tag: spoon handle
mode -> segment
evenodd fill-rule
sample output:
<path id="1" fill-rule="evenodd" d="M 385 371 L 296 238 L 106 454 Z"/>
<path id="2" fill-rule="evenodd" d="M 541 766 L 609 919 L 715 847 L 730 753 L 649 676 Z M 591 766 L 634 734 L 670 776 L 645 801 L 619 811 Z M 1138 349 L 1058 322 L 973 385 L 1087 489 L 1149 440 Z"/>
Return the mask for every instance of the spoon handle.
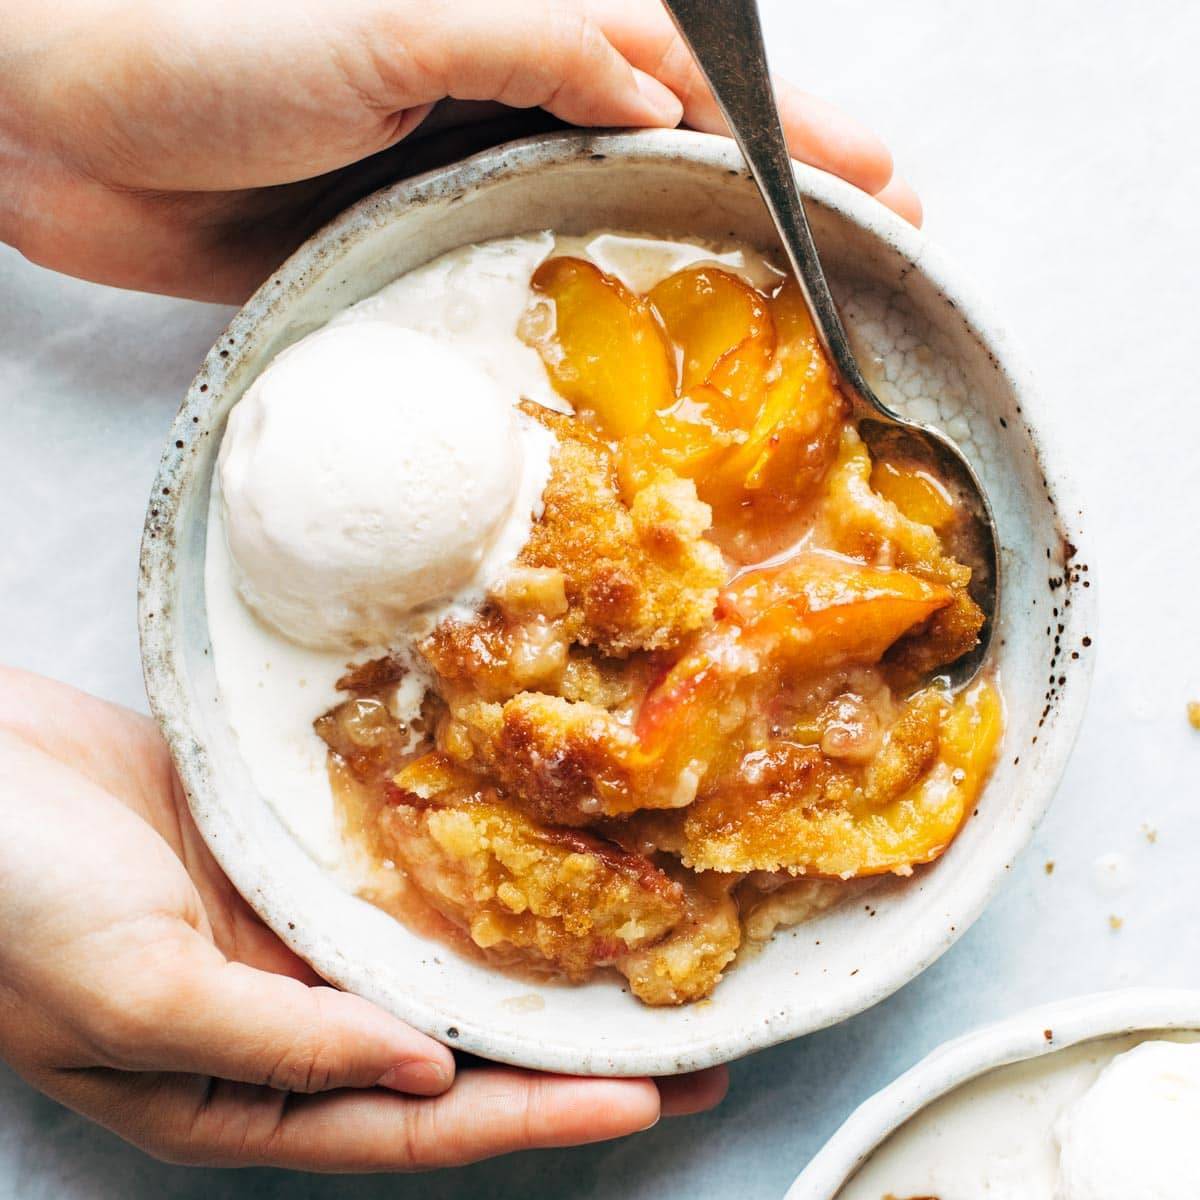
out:
<path id="1" fill-rule="evenodd" d="M 803 293 L 817 333 L 846 388 L 873 407 L 883 408 L 860 373 L 818 256 L 795 179 L 772 88 L 756 0 L 662 0 L 702 72 L 753 175 L 784 242 L 786 254 Z"/>

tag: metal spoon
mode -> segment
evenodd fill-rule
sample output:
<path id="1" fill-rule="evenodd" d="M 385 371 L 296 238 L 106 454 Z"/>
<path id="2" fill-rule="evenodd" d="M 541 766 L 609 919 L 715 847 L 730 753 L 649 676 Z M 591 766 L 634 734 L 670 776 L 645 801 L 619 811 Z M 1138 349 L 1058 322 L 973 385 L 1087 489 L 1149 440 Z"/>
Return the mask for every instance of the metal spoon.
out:
<path id="1" fill-rule="evenodd" d="M 998 537 L 989 501 L 971 465 L 953 441 L 939 430 L 901 417 L 876 397 L 858 366 L 818 256 L 795 179 L 772 90 L 756 0 L 662 0 L 698 64 L 757 183 L 803 293 L 819 337 L 838 374 L 841 389 L 848 400 L 860 435 L 876 457 L 915 459 L 951 491 L 966 516 L 964 536 L 953 545 L 953 553 L 973 569 L 969 593 L 987 617 L 977 647 L 946 669 L 953 686 L 963 686 L 977 674 L 984 660 L 998 617 L 999 593 Z"/>

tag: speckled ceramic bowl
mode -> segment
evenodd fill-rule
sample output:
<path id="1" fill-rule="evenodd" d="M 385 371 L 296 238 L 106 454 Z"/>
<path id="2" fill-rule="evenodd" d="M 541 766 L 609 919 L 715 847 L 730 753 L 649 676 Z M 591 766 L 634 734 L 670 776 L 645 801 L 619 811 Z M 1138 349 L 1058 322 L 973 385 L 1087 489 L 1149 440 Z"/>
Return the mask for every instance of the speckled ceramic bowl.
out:
<path id="1" fill-rule="evenodd" d="M 1002 621 L 994 644 L 1009 709 L 1002 757 L 976 814 L 941 861 L 906 881 L 890 880 L 874 890 L 871 912 L 850 904 L 785 933 L 732 969 L 709 1002 L 672 1010 L 643 1008 L 607 977 L 582 986 L 530 987 L 424 941 L 380 911 L 338 889 L 296 845 L 252 785 L 218 701 L 206 621 L 203 572 L 210 481 L 227 413 L 256 375 L 281 349 L 406 271 L 464 243 L 546 228 L 575 234 L 602 227 L 774 243 L 768 218 L 731 142 L 695 133 L 659 131 L 622 134 L 555 133 L 509 145 L 379 192 L 348 210 L 304 245 L 249 301 L 205 360 L 172 427 L 149 507 L 141 561 L 140 624 L 149 700 L 173 751 L 198 826 L 230 878 L 268 924 L 323 975 L 461 1048 L 495 1059 L 558 1071 L 604 1074 L 672 1073 L 706 1066 L 832 1024 L 875 1004 L 935 960 L 976 919 L 1048 805 L 1076 734 L 1088 689 L 1093 592 L 1079 548 L 1086 545 L 1058 450 L 1036 431 L 1038 405 L 1030 379 L 971 288 L 924 237 L 852 187 L 814 169 L 797 167 L 818 243 L 864 341 L 879 353 L 873 372 L 883 395 L 941 417 L 968 445 L 992 498 L 1003 543 Z M 939 371 L 946 398 L 940 408 L 921 382 Z"/>
<path id="2" fill-rule="evenodd" d="M 1129 989 L 1081 996 L 1033 1009 L 944 1044 L 891 1084 L 861 1105 L 806 1167 L 786 1194 L 785 1200 L 835 1200 L 844 1186 L 889 1136 L 938 1099 L 994 1069 L 1048 1055 L 1081 1044 L 1136 1033 L 1154 1034 L 1169 1031 L 1200 1031 L 1200 991 L 1159 989 Z"/>

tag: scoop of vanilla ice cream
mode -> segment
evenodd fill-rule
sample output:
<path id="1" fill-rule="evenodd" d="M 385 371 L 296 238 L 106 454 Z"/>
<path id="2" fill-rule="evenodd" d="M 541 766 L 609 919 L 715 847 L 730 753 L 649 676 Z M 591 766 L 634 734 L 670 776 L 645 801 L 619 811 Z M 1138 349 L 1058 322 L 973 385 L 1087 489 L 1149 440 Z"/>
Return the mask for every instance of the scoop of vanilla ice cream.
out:
<path id="1" fill-rule="evenodd" d="M 1060 1147 L 1058 1200 L 1197 1200 L 1200 1188 L 1200 1044 L 1146 1042 L 1112 1060 L 1092 1086 L 1062 1114 L 1055 1128 Z"/>
<path id="2" fill-rule="evenodd" d="M 313 647 L 361 647 L 385 643 L 419 611 L 481 588 L 520 551 L 548 474 L 550 434 L 515 408 L 516 398 L 445 342 L 387 321 L 364 319 L 322 328 L 284 351 L 260 375 L 231 413 L 218 462 L 226 531 L 241 596 L 257 615 L 293 641 Z"/>

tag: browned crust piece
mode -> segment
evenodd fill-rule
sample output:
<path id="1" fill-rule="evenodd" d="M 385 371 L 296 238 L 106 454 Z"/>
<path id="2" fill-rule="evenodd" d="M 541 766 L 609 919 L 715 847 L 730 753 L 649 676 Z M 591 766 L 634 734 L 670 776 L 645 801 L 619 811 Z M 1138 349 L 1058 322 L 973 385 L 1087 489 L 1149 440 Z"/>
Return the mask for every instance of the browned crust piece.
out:
<path id="1" fill-rule="evenodd" d="M 355 693 L 379 692 L 400 682 L 408 672 L 406 667 L 396 658 L 389 655 L 350 667 L 336 682 L 336 690 Z"/>
<path id="2" fill-rule="evenodd" d="M 976 647 L 985 621 L 985 614 L 964 589 L 955 589 L 951 603 L 934 614 L 922 628 L 906 635 L 891 647 L 884 658 L 884 665 L 893 686 L 901 690 L 913 687 L 939 670 L 947 667 Z"/>
<path id="3" fill-rule="evenodd" d="M 718 590 L 728 576 L 720 551 L 703 537 L 711 522 L 711 509 L 697 498 L 694 483 L 667 473 L 638 492 L 628 506 L 622 497 L 610 447 L 587 431 L 580 421 L 533 407 L 532 411 L 559 439 L 551 476 L 543 495 L 544 511 L 520 557 L 527 566 L 558 568 L 565 576 L 571 640 L 612 656 L 673 647 L 687 634 L 710 623 Z"/>
<path id="4" fill-rule="evenodd" d="M 905 793 L 929 768 L 938 755 L 945 700 L 935 688 L 917 695 L 889 731 L 878 754 L 863 770 L 833 763 L 816 747 L 782 743 L 748 758 L 741 782 L 732 782 L 719 793 L 702 798 L 680 814 L 683 862 L 696 869 L 732 872 L 795 870 L 816 875 L 840 873 L 826 866 L 840 845 L 851 846 L 850 830 L 863 828 L 863 818 Z"/>
<path id="5" fill-rule="evenodd" d="M 438 911 L 468 933 L 476 945 L 502 959 L 549 962 L 569 978 L 578 980 L 630 951 L 658 941 L 685 917 L 682 888 L 646 858 L 581 831 L 549 828 L 531 819 L 436 752 L 417 761 L 400 773 L 389 790 L 390 803 L 380 817 L 382 835 L 394 859 L 425 898 Z"/>
<path id="6" fill-rule="evenodd" d="M 696 874 L 677 866 L 671 872 L 682 883 L 686 907 L 684 919 L 661 941 L 628 952 L 617 961 L 617 969 L 628 978 L 631 990 L 637 998 L 652 1006 L 679 1005 L 701 999 L 711 994 L 737 953 L 742 937 L 738 906 L 732 892 L 741 877 L 736 875 Z"/>

